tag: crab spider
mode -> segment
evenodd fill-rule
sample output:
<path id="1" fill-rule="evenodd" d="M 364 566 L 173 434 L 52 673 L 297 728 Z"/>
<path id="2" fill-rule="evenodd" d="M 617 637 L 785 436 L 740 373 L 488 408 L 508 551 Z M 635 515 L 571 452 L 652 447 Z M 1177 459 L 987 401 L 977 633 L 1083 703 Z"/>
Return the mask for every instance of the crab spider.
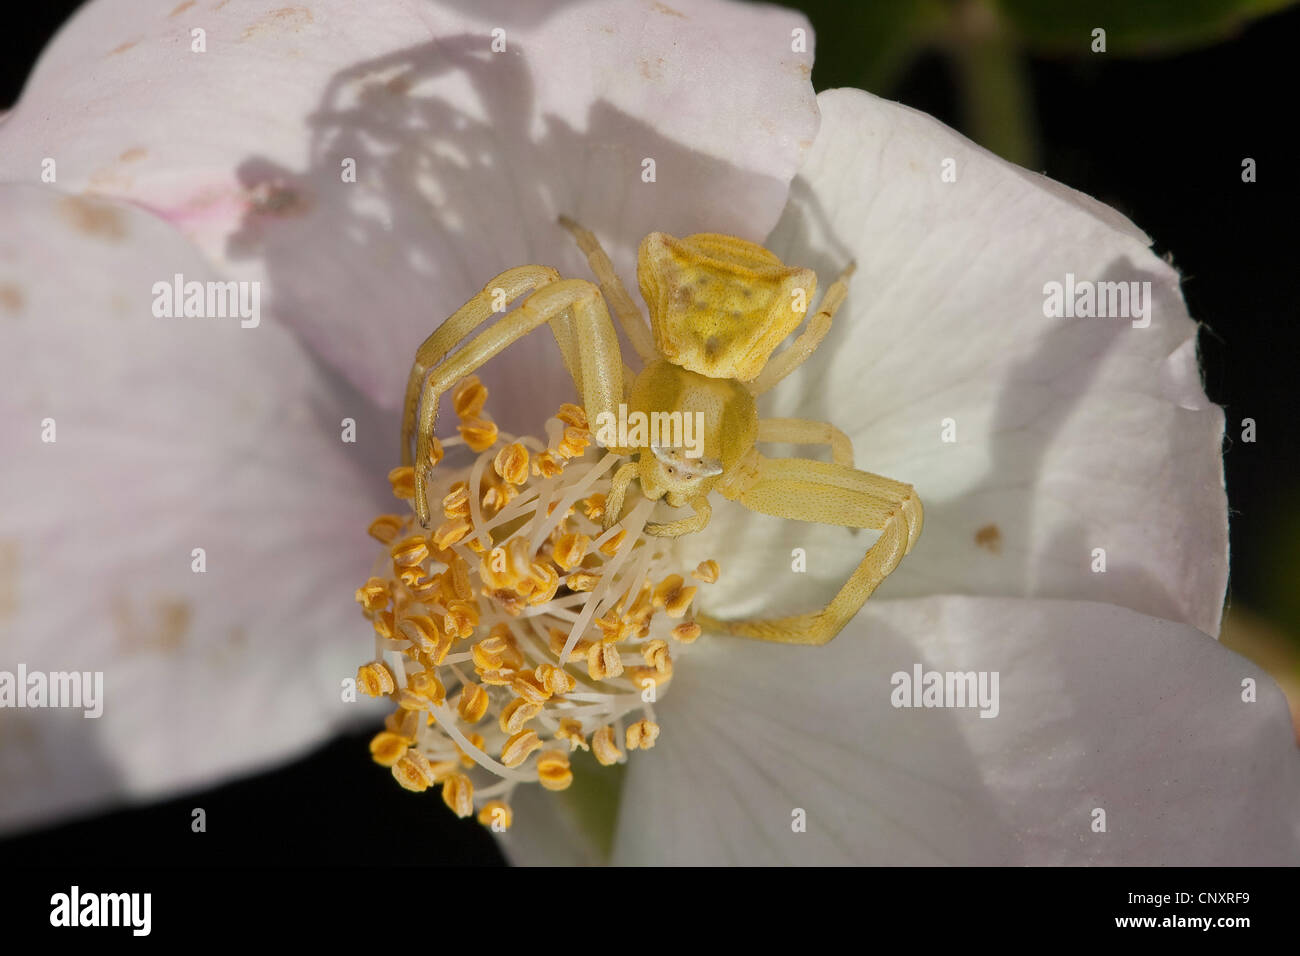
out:
<path id="1" fill-rule="evenodd" d="M 697 615 L 699 623 L 734 635 L 785 643 L 819 645 L 831 641 L 911 549 L 922 530 L 922 506 L 911 485 L 856 469 L 850 439 L 832 424 L 793 418 L 759 419 L 755 400 L 796 370 L 820 345 L 846 295 L 852 264 L 835 280 L 801 333 L 776 357 L 771 354 L 801 324 L 817 282 L 812 270 L 786 266 L 769 250 L 731 235 L 698 234 L 679 239 L 658 232 L 647 235 L 638 248 L 637 277 L 650 314 L 647 325 L 594 235 L 565 216 L 559 223 L 572 233 L 600 284 L 562 277 L 554 268 L 529 264 L 500 273 L 435 331 L 418 349 L 408 382 L 402 428 L 402 463 L 411 464 L 411 437 L 415 433 L 415 508 L 422 527 L 430 526 L 427 486 L 439 399 L 451 386 L 538 326 L 548 323 L 591 422 L 622 404 L 641 413 L 703 413 L 705 457 L 693 459 L 672 448 L 609 448 L 632 459 L 615 471 L 606 505 L 605 528 L 617 522 L 629 483 L 636 480 L 644 497 L 693 511 L 687 518 L 645 526 L 648 534 L 675 537 L 705 528 L 711 515 L 708 495 L 713 491 L 754 511 L 784 518 L 880 531 L 880 535 L 832 601 L 819 611 L 774 619 L 725 621 Z M 832 461 L 766 458 L 757 451 L 758 442 L 830 446 Z M 643 365 L 639 374 L 624 365 L 607 301 Z M 501 306 L 527 295 L 522 304 L 447 357 L 450 351 Z"/>

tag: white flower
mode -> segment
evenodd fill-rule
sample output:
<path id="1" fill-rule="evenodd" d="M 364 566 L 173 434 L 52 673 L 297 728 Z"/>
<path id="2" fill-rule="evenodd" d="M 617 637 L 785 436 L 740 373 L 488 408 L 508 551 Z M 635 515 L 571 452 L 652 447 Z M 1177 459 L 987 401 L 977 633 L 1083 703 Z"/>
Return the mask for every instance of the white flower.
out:
<path id="1" fill-rule="evenodd" d="M 647 232 L 725 231 L 760 241 L 828 280 L 851 258 L 859 268 L 829 341 L 760 411 L 833 421 L 852 436 L 858 466 L 914 484 L 928 510 L 923 539 L 847 629 L 826 648 L 777 647 L 705 634 L 659 706 L 660 740 L 629 763 L 612 855 L 616 862 L 1294 862 L 1300 773 L 1282 695 L 1260 671 L 1215 643 L 1228 565 L 1219 410 L 1205 402 L 1177 277 L 1126 219 L 1081 195 L 996 159 L 921 114 L 845 89 L 811 99 L 810 54 L 790 53 L 790 30 L 806 24 L 788 11 L 711 2 L 560 4 L 494 20 L 450 4 L 243 3 L 190 15 L 103 0 L 83 9 L 47 53 L 0 137 L 0 209 L 0 348 L 15 361 L 0 384 L 5 507 L 0 523 L 0 666 L 105 671 L 104 717 L 57 711 L 4 712 L 0 820 L 10 827 L 124 796 L 140 800 L 287 757 L 363 715 L 338 697 L 365 646 L 352 595 L 371 560 L 364 527 L 383 510 L 397 436 L 396 407 L 414 348 L 433 326 L 504 267 L 541 261 L 582 277 L 586 266 L 554 218 L 568 212 L 601 236 L 630 286 L 633 246 Z M 868 535 L 763 518 L 718 504 L 710 528 L 680 546 L 718 559 L 724 571 L 708 609 L 719 617 L 810 608 L 840 583 L 871 540 Z M 485 371 L 502 428 L 528 434 L 571 392 L 552 344 L 539 336 Z M 560 794 L 522 791 L 506 851 L 521 862 L 592 859 L 598 852 Z M 1042 286 L 1066 276 L 1151 282 L 1151 323 L 1044 317 Z M 262 282 L 263 321 L 155 318 L 152 287 L 175 276 Z M 1000 674 L 1000 713 L 892 707 L 889 677 L 913 667 Z M 357 420 L 357 444 L 340 441 L 342 419 Z M 806 550 L 807 573 L 791 573 L 792 549 Z M 1258 681 L 1258 702 L 1243 702 L 1244 679 Z M 57 442 L 42 442 L 43 419 L 56 420 Z M 39 182 L 48 157 L 58 180 Z"/>

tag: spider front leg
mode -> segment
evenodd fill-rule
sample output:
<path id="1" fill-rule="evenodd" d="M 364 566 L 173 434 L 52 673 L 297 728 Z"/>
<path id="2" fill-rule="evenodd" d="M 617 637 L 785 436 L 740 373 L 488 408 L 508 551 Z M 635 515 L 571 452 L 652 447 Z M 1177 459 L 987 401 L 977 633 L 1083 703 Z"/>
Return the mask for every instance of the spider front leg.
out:
<path id="1" fill-rule="evenodd" d="M 560 325 L 554 332 L 563 352 L 576 345 L 574 358 L 566 363 L 588 415 L 593 422 L 602 412 L 612 414 L 623 397 L 623 364 L 616 334 L 598 287 L 589 281 L 572 279 L 549 283 L 531 294 L 518 308 L 481 333 L 432 371 L 422 388 L 416 433 L 415 506 L 420 526 L 429 527 L 430 511 L 427 499 L 427 475 L 432 465 L 429 454 L 436 427 L 439 397 L 455 383 L 479 368 L 509 345 L 546 322 Z"/>
<path id="2" fill-rule="evenodd" d="M 659 357 L 651 331 L 615 270 L 611 261 L 594 234 L 563 214 L 558 220 L 559 224 L 573 235 L 582 253 L 587 256 L 589 265 L 634 349 L 645 364 Z"/>
<path id="3" fill-rule="evenodd" d="M 430 369 L 440 364 L 450 350 L 497 310 L 498 299 L 504 297 L 504 304 L 511 304 L 522 295 L 559 280 L 561 275 L 551 267 L 527 265 L 504 271 L 487 283 L 484 288 L 441 324 L 421 345 L 417 351 L 408 380 L 404 403 L 401 437 L 401 464 L 412 465 L 411 439 L 415 429 L 421 388 Z M 565 348 L 565 342 L 559 342 L 561 349 Z"/>
<path id="4" fill-rule="evenodd" d="M 756 462 L 739 485 L 719 489 L 724 496 L 738 501 L 750 510 L 779 517 L 849 527 L 881 530 L 880 536 L 865 555 L 858 568 L 827 606 L 819 611 L 782 618 L 742 621 L 724 621 L 698 614 L 697 622 L 734 635 L 783 643 L 821 645 L 833 639 L 910 550 L 922 531 L 923 515 L 921 503 L 910 485 L 837 464 L 805 459 L 770 459 L 756 454 Z"/>

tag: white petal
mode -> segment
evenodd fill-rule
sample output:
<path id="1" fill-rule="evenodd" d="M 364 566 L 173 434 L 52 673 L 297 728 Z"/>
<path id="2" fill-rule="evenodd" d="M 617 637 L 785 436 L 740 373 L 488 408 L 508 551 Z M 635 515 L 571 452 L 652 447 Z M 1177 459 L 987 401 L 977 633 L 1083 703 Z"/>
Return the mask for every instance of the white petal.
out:
<path id="1" fill-rule="evenodd" d="M 1075 598 L 1120 604 L 1217 634 L 1227 574 L 1227 526 L 1220 446 L 1224 416 L 1202 393 L 1194 343 L 1197 326 L 1187 316 L 1175 271 L 1148 250 L 1146 237 L 1111 209 L 991 155 L 923 114 L 849 89 L 821 94 L 822 131 L 792 190 L 791 204 L 770 242 L 787 261 L 814 266 L 825 286 L 849 260 L 857 260 L 848 298 L 826 342 L 805 368 L 773 390 L 763 412 L 830 420 L 854 440 L 857 467 L 915 485 L 926 509 L 924 533 L 914 550 L 877 592 L 880 597 L 957 593 Z M 812 607 L 842 582 L 873 536 L 743 515 L 734 507 L 715 512 L 718 558 L 732 561 L 728 614 Z M 1046 318 L 1044 284 L 1065 281 L 1068 272 L 1080 280 L 1149 282 L 1153 305 L 1149 328 L 1123 318 Z M 790 552 L 795 546 L 807 549 L 808 574 L 790 574 Z M 955 161 L 956 182 L 943 181 L 944 162 Z M 769 451 L 826 457 L 825 450 Z M 948 418 L 957 441 L 943 441 Z"/>
<path id="2" fill-rule="evenodd" d="M 708 638 L 682 664 L 659 708 L 662 731 L 657 747 L 630 760 L 614 856 L 614 863 L 726 863 L 1260 865 L 1300 862 L 1300 768 L 1285 698 L 1262 670 L 1190 628 L 1108 605 L 1069 601 L 950 597 L 871 603 L 839 638 L 820 650 Z M 978 709 L 894 708 L 891 675 L 925 670 L 998 672 L 998 713 L 983 719 Z M 1258 683 L 1258 702 L 1244 703 L 1242 681 Z M 807 832 L 792 832 L 795 808 L 806 811 Z M 1096 809 L 1105 810 L 1105 833 L 1093 830 Z"/>
<path id="3" fill-rule="evenodd" d="M 44 156 L 56 159 L 62 188 L 89 189 L 137 202 L 162 214 L 231 274 L 268 281 L 268 303 L 367 393 L 391 408 L 398 402 L 415 347 L 440 321 L 504 268 L 539 261 L 583 278 L 590 275 L 571 238 L 554 223 L 559 212 L 576 217 L 598 233 L 630 282 L 635 244 L 650 230 L 732 232 L 760 240 L 780 216 L 791 176 L 816 132 L 817 114 L 809 78 L 812 53 L 791 53 L 791 30 L 807 22 L 790 11 L 705 0 L 662 3 L 589 2 L 490 12 L 466 4 L 319 0 L 308 7 L 267 0 L 188 9 L 166 3 L 89 4 L 43 58 L 11 119 L 0 130 L 0 176 L 35 179 Z M 519 395 L 552 395 L 549 406 L 572 396 L 551 343 L 508 365 Z M 191 53 L 191 29 L 205 29 L 207 53 Z M 534 402 L 526 420 L 498 417 L 509 428 L 536 427 Z M 504 30 L 505 53 L 492 53 L 495 29 Z M 356 183 L 341 181 L 348 159 L 356 162 Z M 655 182 L 643 182 L 644 161 L 655 163 Z"/>
<path id="4" fill-rule="evenodd" d="M 302 752 L 369 709 L 341 701 L 341 683 L 370 652 L 371 634 L 353 599 L 376 553 L 365 527 L 380 510 L 396 510 L 374 459 L 378 431 L 363 399 L 331 382 L 268 315 L 257 328 L 241 328 L 239 318 L 155 318 L 151 311 L 154 282 L 209 280 L 209 266 L 171 227 L 133 208 L 63 196 L 48 186 L 0 187 L 0 349 L 7 364 L 0 385 L 0 486 L 0 671 L 103 671 L 103 717 L 85 720 L 80 710 L 6 710 L 0 720 L 0 828 L 60 815 L 111 799 L 152 797 Z M 344 416 L 357 419 L 358 443 L 340 441 Z M 206 572 L 193 571 L 196 548 L 204 548 Z M 46 418 L 53 419 L 54 443 L 43 442 Z"/>

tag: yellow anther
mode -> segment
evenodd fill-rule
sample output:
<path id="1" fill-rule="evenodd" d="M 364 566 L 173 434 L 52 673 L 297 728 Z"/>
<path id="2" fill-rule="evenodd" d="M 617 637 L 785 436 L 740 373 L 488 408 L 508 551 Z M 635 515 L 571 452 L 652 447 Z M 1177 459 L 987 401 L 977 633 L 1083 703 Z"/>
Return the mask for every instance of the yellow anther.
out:
<path id="1" fill-rule="evenodd" d="M 585 411 L 582 407 L 571 403 L 563 403 L 554 417 L 567 425 L 584 429 L 589 428 L 589 421 Z"/>
<path id="2" fill-rule="evenodd" d="M 673 574 L 665 578 L 655 590 L 654 595 L 654 606 L 664 609 L 668 616 L 676 618 L 683 616 L 694 598 L 698 590 L 696 586 L 683 587 L 684 579 L 679 575 Z"/>
<path id="3" fill-rule="evenodd" d="M 446 613 L 443 618 L 444 627 L 449 637 L 456 639 L 472 636 L 474 628 L 479 624 L 479 612 L 476 604 L 468 601 L 454 601 L 449 604 Z"/>
<path id="4" fill-rule="evenodd" d="M 562 570 L 568 571 L 578 566 L 589 548 L 591 541 L 590 536 L 580 533 L 568 533 L 559 538 L 553 550 L 552 559 Z"/>
<path id="5" fill-rule="evenodd" d="M 535 606 L 545 604 L 554 599 L 560 584 L 560 578 L 556 571 L 548 565 L 540 562 L 533 562 L 530 568 L 530 578 L 534 585 L 534 589 L 528 597 L 528 604 Z"/>
<path id="6" fill-rule="evenodd" d="M 662 673 L 667 673 L 670 669 L 671 665 L 668 645 L 666 641 L 659 639 L 646 643 L 642 648 L 642 656 L 646 663 Z"/>
<path id="7" fill-rule="evenodd" d="M 467 817 L 473 815 L 473 786 L 470 780 L 466 775 L 459 773 L 453 773 L 445 778 L 442 782 L 442 796 L 445 803 L 458 817 Z"/>
<path id="8" fill-rule="evenodd" d="M 471 650 L 472 659 L 476 669 L 483 670 L 502 668 L 504 656 L 510 645 L 503 637 L 493 634 L 474 645 Z"/>
<path id="9" fill-rule="evenodd" d="M 480 810 L 477 816 L 478 821 L 484 826 L 492 828 L 494 832 L 501 832 L 509 829 L 512 824 L 513 816 L 510 807 L 501 800 L 494 800 L 485 804 Z"/>
<path id="10" fill-rule="evenodd" d="M 505 446 L 497 453 L 493 465 L 495 473 L 511 485 L 522 485 L 527 481 L 529 473 L 529 452 L 522 444 L 516 442 Z"/>
<path id="11" fill-rule="evenodd" d="M 500 762 L 510 768 L 515 768 L 522 764 L 531 753 L 541 748 L 543 744 L 536 732 L 529 730 L 522 730 L 509 738 L 503 746 L 500 755 Z"/>
<path id="12" fill-rule="evenodd" d="M 597 730 L 593 735 L 591 741 L 591 751 L 597 761 L 604 766 L 609 766 L 618 762 L 623 756 L 617 745 L 613 726 L 607 725 Z"/>
<path id="13" fill-rule="evenodd" d="M 403 500 L 410 500 L 414 498 L 414 470 L 412 466 L 400 466 L 389 471 L 388 477 L 394 496 Z"/>
<path id="14" fill-rule="evenodd" d="M 473 587 L 470 578 L 470 571 L 468 563 L 457 555 L 443 573 L 443 583 L 446 588 L 448 600 L 470 601 L 473 596 Z"/>
<path id="15" fill-rule="evenodd" d="M 400 532 L 404 524 L 404 520 L 400 515 L 386 514 L 378 517 L 372 522 L 368 529 L 368 533 L 377 540 L 386 545 L 391 544 Z"/>
<path id="16" fill-rule="evenodd" d="M 445 689 L 433 670 L 424 670 L 409 676 L 407 684 L 409 690 L 426 698 L 436 704 L 441 704 L 445 699 Z"/>
<path id="17" fill-rule="evenodd" d="M 543 787 L 549 790 L 556 791 L 567 789 L 572 784 L 573 776 L 570 766 L 568 755 L 562 751 L 556 750 L 550 750 L 540 755 L 537 762 L 538 778 Z"/>
<path id="18" fill-rule="evenodd" d="M 363 607 L 366 612 L 372 613 L 381 611 L 387 607 L 390 599 L 389 586 L 383 579 L 372 577 L 360 588 L 355 593 L 355 598 Z"/>
<path id="19" fill-rule="evenodd" d="M 626 747 L 629 751 L 638 749 L 647 750 L 653 747 L 659 735 L 660 729 L 658 724 L 646 718 L 632 724 L 626 729 L 625 738 Z"/>
<path id="20" fill-rule="evenodd" d="M 548 646 L 551 652 L 557 656 L 562 653 L 568 638 L 568 632 L 555 628 L 548 628 Z M 584 658 L 594 642 L 584 639 L 579 639 L 572 651 L 572 658 Z"/>
<path id="21" fill-rule="evenodd" d="M 589 592 L 599 583 L 601 575 L 581 570 L 572 573 L 566 578 L 564 583 L 570 590 L 578 592 Z"/>
<path id="22" fill-rule="evenodd" d="M 587 750 L 589 748 L 582 731 L 582 724 L 578 719 L 566 718 L 561 721 L 560 726 L 554 736 L 556 741 L 565 741 L 569 743 L 571 751 L 579 749 Z"/>
<path id="23" fill-rule="evenodd" d="M 374 615 L 372 622 L 375 631 L 378 636 L 384 639 L 394 639 L 395 633 L 395 617 L 394 612 L 386 611 L 381 611 Z"/>
<path id="24" fill-rule="evenodd" d="M 498 723 L 502 732 L 509 734 L 517 734 L 522 731 L 527 723 L 542 712 L 543 705 L 520 697 L 516 697 L 502 709 Z"/>
<path id="25" fill-rule="evenodd" d="M 435 771 L 425 756 L 417 750 L 409 749 L 392 765 L 392 772 L 394 777 L 403 788 L 416 792 L 421 792 L 428 789 L 435 781 Z"/>
<path id="26" fill-rule="evenodd" d="M 672 678 L 673 668 L 671 657 L 665 661 L 665 670 L 661 671 L 654 667 L 635 666 L 627 668 L 626 676 L 637 688 L 645 689 L 647 680 L 657 687 L 667 683 Z"/>
<path id="27" fill-rule="evenodd" d="M 684 644 L 688 644 L 693 642 L 702 634 L 702 628 L 695 621 L 684 621 L 673 628 L 670 635 L 675 639 Z"/>
<path id="28" fill-rule="evenodd" d="M 498 428 L 495 422 L 477 418 L 471 418 L 458 425 L 458 429 L 468 447 L 476 453 L 485 451 L 496 442 L 498 434 Z"/>
<path id="29" fill-rule="evenodd" d="M 620 676 L 623 672 L 623 665 L 617 648 L 614 644 L 601 642 L 592 645 L 589 649 L 587 655 L 588 672 L 593 680 L 604 680 Z"/>
<path id="30" fill-rule="evenodd" d="M 430 710 L 432 703 L 430 698 L 406 688 L 400 691 L 397 698 L 398 706 L 405 710 L 417 712 Z"/>
<path id="31" fill-rule="evenodd" d="M 537 705 L 543 705 L 550 697 L 550 692 L 534 674 L 518 674 L 510 685 L 512 691 L 521 699 Z"/>
<path id="32" fill-rule="evenodd" d="M 358 687 L 369 696 L 375 697 L 391 693 L 395 687 L 393 676 L 386 664 L 381 661 L 375 661 L 364 665 L 358 669 L 357 678 Z"/>
<path id="33" fill-rule="evenodd" d="M 584 513 L 588 518 L 594 521 L 600 519 L 603 515 L 605 510 L 606 496 L 598 493 L 583 499 L 580 503 Z"/>
<path id="34" fill-rule="evenodd" d="M 391 767 L 397 762 L 406 751 L 409 743 L 408 739 L 397 733 L 389 731 L 381 731 L 370 741 L 370 751 L 373 759 L 382 766 Z"/>
<path id="35" fill-rule="evenodd" d="M 403 584 L 412 589 L 423 588 L 431 585 L 434 581 L 419 564 L 411 567 L 396 568 L 397 577 Z"/>
<path id="36" fill-rule="evenodd" d="M 587 429 L 570 426 L 564 429 L 563 435 L 555 450 L 562 457 L 570 459 L 580 457 L 584 454 L 585 450 L 591 442 L 591 434 Z"/>
<path id="37" fill-rule="evenodd" d="M 532 473 L 535 477 L 552 478 L 562 473 L 564 466 L 564 461 L 548 449 L 537 455 L 532 464 Z"/>
<path id="38" fill-rule="evenodd" d="M 437 549 L 445 549 L 462 540 L 471 530 L 471 524 L 467 518 L 459 517 L 450 519 L 439 525 L 432 535 L 432 541 Z"/>
<path id="39" fill-rule="evenodd" d="M 537 683 L 547 691 L 548 695 L 563 695 L 573 690 L 576 684 L 575 678 L 562 669 L 548 663 L 542 663 L 535 668 L 534 676 Z"/>
<path id="40" fill-rule="evenodd" d="M 397 735 L 409 743 L 414 742 L 419 725 L 419 719 L 416 713 L 399 709 L 386 717 L 385 726 L 388 731 Z"/>
<path id="41" fill-rule="evenodd" d="M 476 375 L 470 375 L 460 381 L 453 394 L 452 400 L 453 408 L 458 417 L 462 419 L 478 417 L 482 411 L 488 396 L 488 391 Z"/>
<path id="42" fill-rule="evenodd" d="M 609 643 L 616 643 L 634 635 L 640 626 L 635 622 L 626 620 L 618 614 L 618 609 L 616 608 L 601 618 L 594 619 L 593 623 L 602 633 L 602 642 Z"/>
<path id="43" fill-rule="evenodd" d="M 508 589 L 499 589 L 491 592 L 485 589 L 484 593 L 494 601 L 501 610 L 511 617 L 519 617 L 527 607 L 526 602 L 516 591 Z"/>
<path id="44" fill-rule="evenodd" d="M 489 705 L 489 696 L 483 687 L 471 682 L 464 685 L 457 701 L 457 711 L 462 720 L 469 724 L 475 724 L 485 716 Z"/>
<path id="45" fill-rule="evenodd" d="M 390 553 L 395 566 L 399 568 L 408 567 L 422 564 L 429 556 L 428 540 L 422 535 L 413 535 L 405 538 L 391 546 Z"/>
<path id="46" fill-rule="evenodd" d="M 490 515 L 495 514 L 517 495 L 517 490 L 514 486 L 507 484 L 492 485 L 482 496 L 482 504 L 485 511 Z"/>
<path id="47" fill-rule="evenodd" d="M 700 563 L 692 574 L 692 577 L 704 583 L 715 583 L 718 579 L 720 572 L 720 568 L 717 561 L 710 559 Z"/>
<path id="48" fill-rule="evenodd" d="M 622 543 L 626 536 L 626 530 L 620 528 L 617 532 L 608 539 L 600 546 L 598 550 L 607 556 L 612 557 L 616 555 Z"/>
<path id="49" fill-rule="evenodd" d="M 412 615 L 403 617 L 398 621 L 397 628 L 400 634 L 422 653 L 437 657 L 444 656 L 451 643 L 435 619 L 427 615 Z"/>
<path id="50" fill-rule="evenodd" d="M 492 668 L 479 671 L 479 678 L 484 685 L 495 686 L 508 686 L 512 683 L 515 676 L 515 670 L 507 668 Z"/>
<path id="51" fill-rule="evenodd" d="M 470 510 L 468 484 L 464 481 L 457 481 L 442 499 L 442 507 L 444 515 L 449 519 L 456 518 L 469 518 Z"/>

